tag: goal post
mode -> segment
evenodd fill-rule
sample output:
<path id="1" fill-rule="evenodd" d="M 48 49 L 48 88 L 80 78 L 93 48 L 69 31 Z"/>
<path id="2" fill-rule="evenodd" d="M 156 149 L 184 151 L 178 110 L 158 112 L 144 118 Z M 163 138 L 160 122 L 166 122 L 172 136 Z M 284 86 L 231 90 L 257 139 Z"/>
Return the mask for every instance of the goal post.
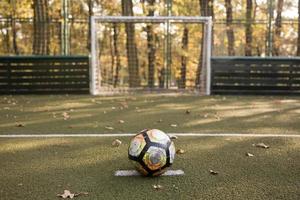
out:
<path id="1" fill-rule="evenodd" d="M 90 93 L 94 95 L 133 90 L 144 89 L 152 91 L 156 89 L 165 89 L 169 90 L 174 89 L 199 91 L 201 94 L 210 95 L 211 73 L 211 52 L 212 30 L 212 18 L 199 16 L 192 17 L 174 16 L 149 16 L 145 17 L 131 16 L 92 16 L 91 21 L 91 38 Z"/>

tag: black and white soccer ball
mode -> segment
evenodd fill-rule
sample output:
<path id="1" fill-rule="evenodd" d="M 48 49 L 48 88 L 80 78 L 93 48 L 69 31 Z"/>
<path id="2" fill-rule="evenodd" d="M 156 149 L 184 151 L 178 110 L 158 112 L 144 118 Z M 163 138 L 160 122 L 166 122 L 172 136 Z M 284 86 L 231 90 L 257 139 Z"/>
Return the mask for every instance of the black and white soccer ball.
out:
<path id="1" fill-rule="evenodd" d="M 163 132 L 157 129 L 147 130 L 147 129 L 142 131 L 138 134 L 133 137 L 130 143 L 128 151 L 128 156 L 130 160 L 132 160 L 134 165 L 138 171 L 142 174 L 146 176 L 158 176 L 164 173 L 168 167 L 172 165 L 174 161 L 175 155 L 175 147 L 169 136 Z"/>

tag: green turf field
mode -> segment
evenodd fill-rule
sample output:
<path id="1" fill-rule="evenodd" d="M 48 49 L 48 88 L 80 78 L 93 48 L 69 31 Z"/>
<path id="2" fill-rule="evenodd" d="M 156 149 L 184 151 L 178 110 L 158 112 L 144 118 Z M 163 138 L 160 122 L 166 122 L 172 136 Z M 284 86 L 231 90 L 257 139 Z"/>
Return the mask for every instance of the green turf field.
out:
<path id="1" fill-rule="evenodd" d="M 184 169 L 186 176 L 152 178 L 136 177 L 113 177 L 114 171 L 120 169 L 132 169 L 131 164 L 127 159 L 127 145 L 129 138 L 121 138 L 123 144 L 117 148 L 110 146 L 113 138 L 40 139 L 1 139 L 0 144 L 0 172 L 1 176 L 0 187 L 0 193 L 1 199 L 57 199 L 56 195 L 66 189 L 76 192 L 89 192 L 87 196 L 78 197 L 78 199 L 151 199 L 199 199 L 300 199 L 300 139 L 282 139 L 262 138 L 258 139 L 240 138 L 219 138 L 211 137 L 197 138 L 191 137 L 177 138 L 176 146 L 185 150 L 185 154 L 177 155 L 172 169 Z M 252 143 L 263 142 L 270 145 L 270 149 L 263 149 L 252 146 Z M 152 184 L 160 184 L 164 188 L 159 191 L 153 190 Z M 218 175 L 209 174 L 210 169 L 218 171 Z M 245 156 L 246 152 L 254 153 L 254 157 Z"/>
<path id="2" fill-rule="evenodd" d="M 130 137 L 119 137 L 123 142 L 120 147 L 114 148 L 110 145 L 116 137 L 83 138 L 0 138 L 0 199 L 59 199 L 56 195 L 66 189 L 76 192 L 88 192 L 88 195 L 76 197 L 76 199 L 237 199 L 300 199 L 300 138 L 228 137 L 179 137 L 175 142 L 176 147 L 185 150 L 185 154 L 177 155 L 172 169 L 181 169 L 185 171 L 185 176 L 152 178 L 136 177 L 114 177 L 114 171 L 121 169 L 133 169 L 127 158 L 127 150 Z M 233 133 L 276 134 L 300 134 L 300 97 L 270 96 L 214 96 L 204 97 L 185 95 L 143 95 L 104 97 L 55 95 L 51 96 L 19 96 L 0 96 L 0 134 L 80 134 L 135 133 L 145 128 L 157 128 L 169 133 Z M 262 142 L 270 146 L 269 149 L 256 148 L 253 144 Z M 157 191 L 153 187 L 154 183 L 162 185 L 163 189 Z M 210 175 L 209 170 L 219 171 L 219 175 Z M 247 157 L 245 153 L 252 153 L 254 157 Z"/>
<path id="3" fill-rule="evenodd" d="M 0 96 L 0 134 L 16 134 L 75 133 L 127 133 L 136 132 L 145 128 L 156 128 L 161 129 L 167 132 L 228 132 L 245 133 L 300 134 L 300 97 L 266 96 L 211 96 L 205 97 L 182 95 L 147 95 L 106 97 L 76 96 L 55 95 L 53 96 Z M 190 114 L 185 114 L 187 110 L 191 111 Z M 125 123 L 118 123 L 122 119 Z"/>

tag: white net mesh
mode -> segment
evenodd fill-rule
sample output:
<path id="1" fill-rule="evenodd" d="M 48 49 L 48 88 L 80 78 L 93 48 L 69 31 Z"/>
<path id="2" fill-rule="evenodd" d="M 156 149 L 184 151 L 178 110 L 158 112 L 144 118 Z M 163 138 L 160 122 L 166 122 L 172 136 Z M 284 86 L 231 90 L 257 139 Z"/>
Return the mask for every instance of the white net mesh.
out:
<path id="1" fill-rule="evenodd" d="M 209 79 L 211 43 L 211 17 L 92 17 L 92 44 L 91 93 L 94 94 L 109 93 L 141 90 L 159 91 L 166 90 L 195 91 L 209 94 Z"/>

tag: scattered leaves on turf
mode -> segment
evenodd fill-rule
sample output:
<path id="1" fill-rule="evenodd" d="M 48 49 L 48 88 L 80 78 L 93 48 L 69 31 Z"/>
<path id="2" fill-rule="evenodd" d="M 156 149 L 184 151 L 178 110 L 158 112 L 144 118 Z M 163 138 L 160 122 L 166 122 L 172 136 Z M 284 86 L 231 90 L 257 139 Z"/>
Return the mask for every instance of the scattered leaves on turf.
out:
<path id="1" fill-rule="evenodd" d="M 170 124 L 170 126 L 175 128 L 178 127 L 178 124 Z"/>
<path id="2" fill-rule="evenodd" d="M 75 197 L 75 193 L 72 193 L 68 190 L 64 190 L 64 193 L 62 194 L 57 194 L 58 197 L 62 197 L 63 199 L 70 198 L 71 198 L 71 199 Z"/>
<path id="3" fill-rule="evenodd" d="M 159 123 L 164 122 L 162 121 L 164 120 L 160 119 L 156 122 Z"/>
<path id="4" fill-rule="evenodd" d="M 114 128 L 110 126 L 105 126 L 105 129 L 112 130 L 114 130 Z"/>
<path id="5" fill-rule="evenodd" d="M 258 144 L 253 144 L 253 146 L 266 149 L 270 147 L 269 146 L 263 143 L 256 143 Z"/>
<path id="6" fill-rule="evenodd" d="M 176 154 L 184 154 L 185 152 L 186 151 L 182 149 L 178 149 L 176 152 Z"/>
<path id="7" fill-rule="evenodd" d="M 62 194 L 57 194 L 57 197 L 60 197 L 64 199 L 68 198 L 73 199 L 73 198 L 78 196 L 81 195 L 88 195 L 88 192 L 73 193 L 72 193 L 68 190 L 64 190 L 64 193 Z"/>
<path id="8" fill-rule="evenodd" d="M 185 112 L 186 114 L 190 114 L 192 112 L 190 110 L 186 110 Z"/>
<path id="9" fill-rule="evenodd" d="M 63 112 L 62 115 L 64 120 L 68 120 L 70 117 L 70 116 L 67 112 Z"/>
<path id="10" fill-rule="evenodd" d="M 158 184 L 157 185 L 153 185 L 153 187 L 155 190 L 159 190 L 163 189 L 163 186 L 162 186 Z"/>
<path id="11" fill-rule="evenodd" d="M 179 138 L 177 137 L 179 136 L 174 135 L 170 136 L 170 138 L 171 140 L 175 140 Z"/>
<path id="12" fill-rule="evenodd" d="M 210 169 L 210 171 L 209 169 L 210 174 L 214 175 L 218 175 L 220 173 L 216 171 Z"/>
<path id="13" fill-rule="evenodd" d="M 25 124 L 21 123 L 17 122 L 19 123 L 16 123 L 16 127 L 25 127 Z"/>
<path id="14" fill-rule="evenodd" d="M 118 139 L 116 139 L 112 142 L 112 146 L 115 147 L 119 147 L 122 143 L 123 142 Z"/>
<path id="15" fill-rule="evenodd" d="M 250 157 L 254 157 L 254 155 L 248 152 L 247 151 L 246 156 Z"/>

